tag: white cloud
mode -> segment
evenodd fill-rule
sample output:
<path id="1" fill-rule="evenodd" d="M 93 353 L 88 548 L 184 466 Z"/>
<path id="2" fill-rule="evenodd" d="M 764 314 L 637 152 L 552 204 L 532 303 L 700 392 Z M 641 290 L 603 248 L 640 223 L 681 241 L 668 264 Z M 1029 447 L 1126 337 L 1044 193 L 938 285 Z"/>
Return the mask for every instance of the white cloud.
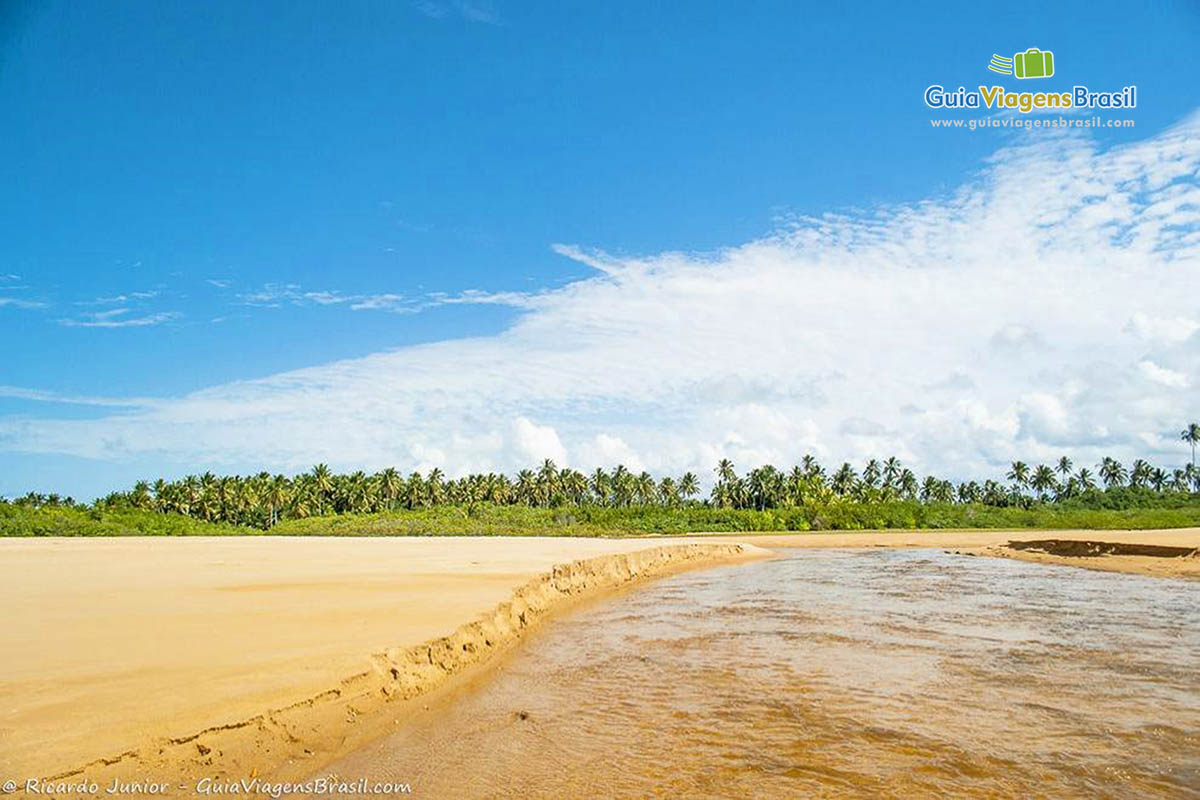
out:
<path id="1" fill-rule="evenodd" d="M 404 306 L 405 300 L 404 295 L 385 293 L 360 297 L 353 302 L 350 307 L 353 311 L 366 310 L 375 310 L 398 311 L 408 310 Z"/>
<path id="2" fill-rule="evenodd" d="M 156 405 L 158 401 L 150 398 L 119 398 L 85 395 L 74 395 L 10 386 L 0 386 L 0 397 L 6 397 L 40 402 L 60 404 L 131 408 L 136 407 L 147 407 Z"/>
<path id="3" fill-rule="evenodd" d="M 345 306 L 353 310 L 380 310 L 400 312 L 414 312 L 420 310 L 420 306 L 406 301 L 403 295 L 391 293 L 379 294 L 347 294 L 337 290 L 303 290 L 299 284 L 266 284 L 261 291 L 237 295 L 239 302 L 244 305 L 277 308 L 286 304 L 294 306 Z"/>
<path id="4" fill-rule="evenodd" d="M 58 324 L 66 327 L 107 328 L 147 327 L 161 324 L 176 319 L 181 315 L 177 312 L 159 312 L 133 317 L 127 315 L 131 313 L 132 309 L 126 307 L 88 314 L 78 318 L 63 318 L 58 320 Z"/>
<path id="5" fill-rule="evenodd" d="M 284 305 L 299 306 L 343 306 L 353 311 L 380 311 L 409 314 L 448 305 L 504 305 L 522 309 L 532 309 L 538 306 L 541 295 L 510 291 L 504 292 L 489 292 L 471 288 L 456 294 L 435 292 L 412 298 L 396 293 L 360 294 L 348 294 L 335 290 L 304 291 L 299 284 L 267 284 L 260 291 L 238 295 L 239 302 L 244 305 L 277 308 Z"/>
<path id="6" fill-rule="evenodd" d="M 6 296 L 0 296 L 0 307 L 7 306 L 22 309 L 34 309 L 47 307 L 45 303 Z"/>
<path id="7" fill-rule="evenodd" d="M 554 428 L 549 426 L 539 426 L 523 416 L 517 418 L 513 425 L 513 438 L 516 449 L 526 462 L 532 464 L 548 458 L 564 465 L 568 460 L 567 453 Z"/>
<path id="8" fill-rule="evenodd" d="M 1140 362 L 1138 366 L 1142 373 L 1147 379 L 1163 386 L 1174 388 L 1186 388 L 1189 384 L 1189 379 L 1185 373 L 1162 367 L 1148 359 Z"/>
<path id="9" fill-rule="evenodd" d="M 1136 312 L 1130 318 L 1125 328 L 1125 332 L 1132 333 L 1137 336 L 1144 339 L 1172 344 L 1185 341 L 1200 328 L 1200 322 L 1187 317 L 1177 316 L 1168 318 L 1151 316 L 1141 312 Z"/>
<path id="10" fill-rule="evenodd" d="M 640 455 L 621 438 L 602 433 L 589 440 L 585 440 L 577 447 L 578 455 L 576 460 L 584 464 L 610 468 L 621 464 L 634 473 L 644 471 L 645 465 Z"/>
<path id="11" fill-rule="evenodd" d="M 129 303 L 134 301 L 150 299 L 157 297 L 159 293 L 153 290 L 136 291 L 125 294 L 98 297 L 92 300 L 86 301 L 77 301 L 75 305 L 87 306 L 123 304 Z"/>
<path id="12" fill-rule="evenodd" d="M 897 455 L 915 469 L 961 477 L 999 474 L 1013 457 L 1037 462 L 1065 453 L 1086 464 L 1103 455 L 1178 463 L 1184 453 L 1164 434 L 1200 416 L 1196 398 L 1181 391 L 1200 372 L 1200 344 L 1192 334 L 1200 256 L 1193 234 L 1200 229 L 1200 117 L 1150 139 L 1104 150 L 1082 135 L 1029 138 L 992 156 L 981 174 L 947 196 L 872 212 L 788 219 L 775 235 L 715 253 L 621 257 L 563 244 L 554 250 L 597 270 L 592 276 L 546 292 L 431 296 L 412 305 L 503 301 L 521 315 L 499 335 L 424 344 L 208 389 L 104 419 L 0 420 L 0 449 L 73 454 L 103 459 L 156 457 L 203 467 L 302 469 L 321 460 L 340 468 L 441 467 L 451 474 L 480 469 L 517 469 L 546 457 L 584 469 L 617 459 L 655 471 L 692 469 L 707 477 L 715 460 L 728 455 L 742 468 L 768 461 L 788 465 L 810 451 L 831 462 Z M 333 305 L 410 308 L 399 296 L 307 292 L 293 285 L 268 287 L 256 303 L 316 302 L 316 293 Z"/>

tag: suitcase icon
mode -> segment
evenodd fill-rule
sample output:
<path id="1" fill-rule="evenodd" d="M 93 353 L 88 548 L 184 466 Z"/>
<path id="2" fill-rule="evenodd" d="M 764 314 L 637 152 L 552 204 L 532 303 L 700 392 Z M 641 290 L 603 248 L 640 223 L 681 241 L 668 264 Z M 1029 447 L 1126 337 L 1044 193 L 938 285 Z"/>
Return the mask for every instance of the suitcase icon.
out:
<path id="1" fill-rule="evenodd" d="M 1037 48 L 1030 48 L 1023 53 L 1014 54 L 1014 76 L 1021 79 L 1051 77 L 1054 73 L 1054 60 L 1052 51 L 1042 51 Z"/>

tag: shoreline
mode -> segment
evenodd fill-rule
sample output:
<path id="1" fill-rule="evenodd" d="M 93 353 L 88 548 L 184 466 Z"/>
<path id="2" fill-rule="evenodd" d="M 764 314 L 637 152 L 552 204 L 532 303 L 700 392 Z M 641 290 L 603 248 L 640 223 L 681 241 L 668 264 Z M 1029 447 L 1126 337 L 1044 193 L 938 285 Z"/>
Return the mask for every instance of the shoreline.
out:
<path id="1" fill-rule="evenodd" d="M 644 580 L 692 568 L 769 557 L 769 551 L 745 543 L 660 542 L 637 540 L 582 548 L 609 552 L 555 564 L 516 583 L 511 572 L 501 579 L 510 587 L 505 600 L 470 614 L 448 634 L 380 649 L 360 659 L 363 667 L 318 690 L 290 691 L 289 702 L 270 704 L 246 715 L 246 705 L 225 704 L 219 697 L 207 698 L 209 724 L 156 726 L 153 721 L 125 721 L 125 735 L 106 728 L 85 744 L 49 741 L 54 734 L 42 728 L 40 741 L 14 742 L 13 718 L 0 725 L 0 742 L 8 755 L 2 759 L 5 774 L 29 778 L 37 776 L 46 781 L 95 782 L 103 788 L 114 781 L 166 779 L 179 790 L 185 781 L 202 777 L 296 779 L 388 733 L 408 706 L 432 702 L 437 695 L 482 674 L 544 618 Z M 107 711 L 123 715 L 124 707 L 114 703 Z M 243 665 L 248 679 L 254 664 Z M 64 729 L 73 721 L 59 718 Z M 93 716 L 105 708 L 88 709 Z M 274 675 L 278 684 L 288 676 Z"/>

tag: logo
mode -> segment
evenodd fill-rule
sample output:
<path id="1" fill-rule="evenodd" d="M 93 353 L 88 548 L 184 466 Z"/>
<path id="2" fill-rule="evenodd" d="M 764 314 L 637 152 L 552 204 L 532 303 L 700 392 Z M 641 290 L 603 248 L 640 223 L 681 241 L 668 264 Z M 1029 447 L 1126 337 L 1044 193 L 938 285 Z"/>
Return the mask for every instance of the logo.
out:
<path id="1" fill-rule="evenodd" d="M 986 109 L 1000 111 L 1013 111 L 1023 114 L 1072 109 L 1131 109 L 1137 107 L 1137 85 L 1129 85 L 1115 91 L 1095 91 L 1082 84 L 1060 87 L 1046 86 L 1047 91 L 1011 91 L 1000 85 L 979 85 L 973 90 L 960 84 L 955 91 L 940 83 L 928 86 L 924 94 L 925 106 L 936 109 Z M 987 68 L 992 72 L 1021 79 L 1040 79 L 1056 77 L 1056 60 L 1053 52 L 1033 47 L 1009 57 L 993 54 Z"/>
<path id="2" fill-rule="evenodd" d="M 1019 79 L 1046 78 L 1055 75 L 1054 54 L 1050 51 L 1043 51 L 1037 48 L 1030 48 L 1022 53 L 1017 53 L 1011 58 L 993 54 L 987 69 L 1000 74 L 1013 75 Z"/>

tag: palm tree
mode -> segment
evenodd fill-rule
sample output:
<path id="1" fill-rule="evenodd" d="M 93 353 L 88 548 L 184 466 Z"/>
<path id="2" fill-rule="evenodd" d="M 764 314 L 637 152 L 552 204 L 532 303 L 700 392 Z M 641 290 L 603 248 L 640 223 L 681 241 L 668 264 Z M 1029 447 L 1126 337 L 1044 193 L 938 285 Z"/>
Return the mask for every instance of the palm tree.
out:
<path id="1" fill-rule="evenodd" d="M 1096 484 L 1091 472 L 1087 467 L 1082 467 L 1074 478 L 1082 490 L 1086 491 L 1095 488 Z"/>
<path id="2" fill-rule="evenodd" d="M 1106 457 L 1097 465 L 1099 473 L 1107 488 L 1124 485 L 1128 474 L 1126 468 L 1118 461 L 1110 457 Z"/>
<path id="3" fill-rule="evenodd" d="M 634 485 L 633 476 L 623 464 L 618 464 L 612 474 L 612 481 L 613 503 L 617 506 L 626 506 L 631 504 L 634 494 Z"/>
<path id="4" fill-rule="evenodd" d="M 885 486 L 892 486 L 899 477 L 901 472 L 901 462 L 894 456 L 886 459 L 882 469 L 882 475 Z"/>
<path id="5" fill-rule="evenodd" d="M 677 506 L 680 499 L 678 486 L 675 480 L 669 476 L 665 476 L 659 483 L 658 491 L 661 502 L 669 508 Z"/>
<path id="6" fill-rule="evenodd" d="M 1200 469 L 1198 469 L 1192 464 L 1187 464 L 1184 470 L 1185 477 L 1188 484 L 1198 491 L 1200 491 Z"/>
<path id="7" fill-rule="evenodd" d="M 1034 471 L 1030 479 L 1030 485 L 1038 494 L 1040 499 L 1044 501 L 1047 493 L 1052 489 L 1057 488 L 1057 482 L 1050 467 L 1043 464 L 1038 466 Z"/>
<path id="8" fill-rule="evenodd" d="M 517 502 L 532 506 L 536 504 L 537 494 L 536 483 L 536 478 L 531 470 L 525 469 L 517 473 L 514 489 Z"/>
<path id="9" fill-rule="evenodd" d="M 1005 477 L 1019 489 L 1025 487 L 1028 483 L 1030 478 L 1030 474 L 1028 465 L 1022 461 L 1014 461 L 1011 465 L 1011 469 Z"/>
<path id="10" fill-rule="evenodd" d="M 548 502 L 557 489 L 558 477 L 558 470 L 553 460 L 547 458 L 543 462 L 537 473 L 537 481 L 539 485 L 539 491 L 544 501 Z"/>
<path id="11" fill-rule="evenodd" d="M 657 491 L 657 486 L 653 477 L 648 472 L 644 471 L 639 474 L 635 480 L 635 491 L 640 505 L 651 505 L 654 501 L 654 497 Z"/>
<path id="12" fill-rule="evenodd" d="M 728 458 L 721 458 L 715 469 L 717 476 L 717 482 L 714 486 L 712 492 L 713 503 L 721 507 L 728 507 L 735 504 L 735 485 L 738 480 L 733 464 Z"/>
<path id="13" fill-rule="evenodd" d="M 852 491 L 857 480 L 857 476 L 852 466 L 846 461 L 833 476 L 832 485 L 833 490 L 838 494 L 843 496 L 847 495 Z"/>
<path id="14" fill-rule="evenodd" d="M 680 479 L 678 486 L 678 490 L 685 502 L 700 492 L 697 476 L 688 470 Z"/>
<path id="15" fill-rule="evenodd" d="M 1130 473 L 1130 486 L 1142 486 L 1148 483 L 1153 471 L 1153 469 L 1149 463 L 1142 459 L 1136 459 L 1133 464 Z"/>
<path id="16" fill-rule="evenodd" d="M 393 509 L 396 501 L 399 497 L 403 489 L 403 481 L 396 469 L 389 467 L 379 473 L 379 481 L 381 497 L 389 510 Z"/>
<path id="17" fill-rule="evenodd" d="M 435 468 L 429 472 L 425 482 L 429 505 L 436 506 L 443 504 L 445 500 L 444 475 L 440 468 Z"/>
<path id="18" fill-rule="evenodd" d="M 289 483 L 284 475 L 276 475 L 270 482 L 265 497 L 269 510 L 269 516 L 268 527 L 273 527 L 279 520 L 279 512 L 289 501 Z"/>
<path id="19" fill-rule="evenodd" d="M 1009 493 L 1005 490 L 1003 486 L 996 481 L 990 479 L 985 481 L 981 491 L 981 500 L 984 504 L 996 506 L 1004 506 L 1008 505 L 1010 500 Z"/>
<path id="20" fill-rule="evenodd" d="M 1181 492 L 1187 491 L 1190 486 L 1190 471 L 1183 469 L 1176 469 L 1172 471 L 1171 485 L 1173 490 Z M 1188 467 L 1190 470 L 1191 466 L 1189 463 Z"/>
<path id="21" fill-rule="evenodd" d="M 927 475 L 921 483 L 920 492 L 921 499 L 926 502 L 933 502 L 938 492 L 938 481 L 934 475 Z"/>
<path id="22" fill-rule="evenodd" d="M 1192 468 L 1196 469 L 1196 447 L 1200 440 L 1200 423 L 1193 422 L 1180 432 L 1180 439 L 1191 446 L 1192 456 Z"/>
<path id="23" fill-rule="evenodd" d="M 609 477 L 603 468 L 598 467 L 593 473 L 590 482 L 590 487 L 596 502 L 602 505 L 606 504 L 609 498 L 611 483 Z"/>
<path id="24" fill-rule="evenodd" d="M 324 493 L 329 493 L 332 489 L 331 475 L 329 467 L 325 463 L 320 463 L 313 467 L 311 473 L 315 489 L 319 492 Z"/>
<path id="25" fill-rule="evenodd" d="M 410 475 L 405 485 L 406 489 L 405 496 L 405 504 L 410 509 L 423 507 L 426 503 L 427 493 L 423 476 L 418 472 L 414 470 Z"/>
<path id="26" fill-rule="evenodd" d="M 862 481 L 869 487 L 874 487 L 879 480 L 881 472 L 879 462 L 873 458 L 866 463 L 862 476 Z"/>
<path id="27" fill-rule="evenodd" d="M 1059 460 L 1056 466 L 1056 471 L 1060 474 L 1063 481 L 1066 481 L 1073 468 L 1073 464 L 1070 458 L 1066 456 L 1062 456 Z"/>
<path id="28" fill-rule="evenodd" d="M 150 487 L 149 483 L 143 480 L 138 480 L 129 496 L 130 503 L 136 508 L 143 509 L 150 508 L 153 502 L 150 493 Z"/>

